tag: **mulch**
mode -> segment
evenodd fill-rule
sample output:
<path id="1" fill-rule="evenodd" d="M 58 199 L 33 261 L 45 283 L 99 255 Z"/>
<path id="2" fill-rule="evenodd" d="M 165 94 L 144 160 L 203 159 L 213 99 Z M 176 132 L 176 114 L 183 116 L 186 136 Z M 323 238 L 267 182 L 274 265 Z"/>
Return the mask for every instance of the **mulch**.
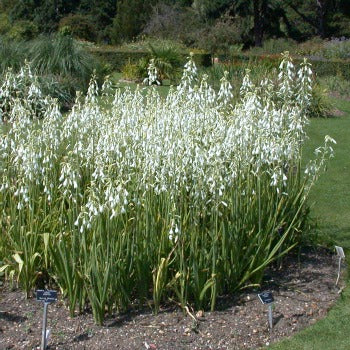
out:
<path id="1" fill-rule="evenodd" d="M 323 248 L 305 248 L 298 254 L 291 254 L 283 262 L 282 266 L 275 266 L 267 270 L 261 290 L 248 289 L 234 295 L 220 297 L 217 303 L 217 310 L 213 312 L 189 310 L 184 312 L 174 305 L 164 306 L 159 314 L 154 316 L 148 308 L 141 309 L 133 308 L 123 314 L 117 314 L 107 318 L 104 326 L 95 326 L 90 311 L 70 319 L 68 310 L 62 299 L 48 307 L 48 327 L 51 331 L 48 349 L 97 349 L 150 350 L 211 349 L 221 350 L 228 349 L 254 349 L 268 345 L 291 335 L 323 318 L 339 296 L 339 288 L 335 286 L 337 275 L 337 259 L 334 254 Z M 0 349 L 40 349 L 43 306 L 33 298 L 26 299 L 23 292 L 16 290 L 12 291 L 6 283 L 0 289 Z M 260 302 L 256 294 L 264 290 L 272 291 L 275 300 L 273 307 L 273 330 L 269 331 L 267 307 Z"/>

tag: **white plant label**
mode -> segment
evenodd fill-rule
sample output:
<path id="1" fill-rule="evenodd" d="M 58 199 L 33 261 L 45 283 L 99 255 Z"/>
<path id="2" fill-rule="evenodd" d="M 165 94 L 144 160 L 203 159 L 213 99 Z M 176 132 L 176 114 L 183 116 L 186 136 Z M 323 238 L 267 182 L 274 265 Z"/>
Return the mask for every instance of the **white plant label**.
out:
<path id="1" fill-rule="evenodd" d="M 343 248 L 339 246 L 335 246 L 336 251 L 338 256 L 343 259 L 345 258 L 345 254 Z"/>
<path id="2" fill-rule="evenodd" d="M 336 251 L 339 259 L 338 264 L 338 272 L 337 276 L 336 285 L 337 287 L 340 278 L 341 268 L 341 262 L 345 257 L 344 251 L 342 247 L 338 246 L 335 246 Z"/>

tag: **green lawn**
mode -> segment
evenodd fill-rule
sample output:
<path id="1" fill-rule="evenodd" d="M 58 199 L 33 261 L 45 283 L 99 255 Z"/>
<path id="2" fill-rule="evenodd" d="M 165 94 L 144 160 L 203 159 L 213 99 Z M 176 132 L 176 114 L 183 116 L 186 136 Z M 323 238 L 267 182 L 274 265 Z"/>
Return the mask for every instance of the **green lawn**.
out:
<path id="1" fill-rule="evenodd" d="M 127 82 L 123 80 L 122 73 L 116 72 L 115 71 L 111 77 L 112 82 L 119 88 L 122 89 L 129 88 L 133 90 L 135 90 L 137 86 L 138 85 L 140 86 L 139 87 L 143 89 L 145 95 L 147 91 L 147 90 L 155 87 L 158 91 L 159 93 L 162 97 L 166 97 L 168 93 L 170 86 L 170 81 L 168 80 L 164 80 L 162 86 L 156 86 L 154 85 L 150 87 L 145 85 L 141 83 L 139 84 L 135 84 L 134 82 Z"/>
<path id="2" fill-rule="evenodd" d="M 310 158 L 314 149 L 322 143 L 325 135 L 329 135 L 337 141 L 335 148 L 335 157 L 330 161 L 327 172 L 323 174 L 313 189 L 311 194 L 310 203 L 314 203 L 311 212 L 313 217 L 317 219 L 319 232 L 329 235 L 338 244 L 346 248 L 346 252 L 350 255 L 350 131 L 350 101 L 340 100 L 334 100 L 335 106 L 346 114 L 342 116 L 328 119 L 312 119 L 308 132 L 310 137 L 305 148 L 305 157 Z M 294 349 L 341 350 L 350 349 L 350 291 L 348 287 L 334 308 L 330 311 L 328 316 L 324 319 L 293 337 L 268 348 L 274 350 L 281 349 L 285 350 Z"/>

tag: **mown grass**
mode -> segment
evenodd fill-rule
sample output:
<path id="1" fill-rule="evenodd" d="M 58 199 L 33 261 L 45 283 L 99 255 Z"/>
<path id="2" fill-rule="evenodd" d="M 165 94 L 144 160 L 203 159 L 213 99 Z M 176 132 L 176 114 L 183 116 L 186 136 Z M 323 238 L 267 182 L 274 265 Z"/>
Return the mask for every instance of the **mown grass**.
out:
<path id="1" fill-rule="evenodd" d="M 329 163 L 327 172 L 322 175 L 312 190 L 309 203 L 313 203 L 311 213 L 318 223 L 318 231 L 322 234 L 326 234 L 338 244 L 346 248 L 345 252 L 349 255 L 350 243 L 350 164 L 349 160 L 350 146 L 349 130 L 350 126 L 350 101 L 335 99 L 333 101 L 337 109 L 345 113 L 344 116 L 327 119 L 313 119 L 308 129 L 309 139 L 305 148 L 305 156 L 308 158 L 312 157 L 313 150 L 319 145 L 326 133 L 336 139 L 335 156 Z M 327 317 L 291 338 L 274 345 L 268 348 L 274 350 L 297 349 L 305 349 L 309 350 L 316 349 L 333 350 L 350 349 L 350 298 L 350 289 L 346 288 L 336 305 L 329 313 Z M 346 283 L 350 282 L 349 276 Z"/>
<path id="2" fill-rule="evenodd" d="M 138 84 L 134 82 L 128 82 L 123 79 L 122 73 L 116 72 L 115 72 L 111 75 L 111 79 L 113 83 L 117 88 L 122 89 L 130 88 L 133 92 L 135 90 L 137 86 L 144 90 L 144 95 L 146 95 L 148 89 L 150 89 L 154 87 L 155 86 L 148 86 L 141 83 Z M 159 86 L 156 86 L 157 90 L 161 96 L 165 98 L 167 95 L 169 91 L 169 89 L 171 85 L 169 80 L 163 80 L 163 85 Z"/>

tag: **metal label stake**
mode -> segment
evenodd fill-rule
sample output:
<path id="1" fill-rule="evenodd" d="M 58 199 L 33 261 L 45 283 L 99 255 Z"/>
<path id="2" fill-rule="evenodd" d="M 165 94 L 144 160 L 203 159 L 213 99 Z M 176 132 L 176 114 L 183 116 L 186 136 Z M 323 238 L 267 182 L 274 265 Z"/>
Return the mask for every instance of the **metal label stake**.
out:
<path id="1" fill-rule="evenodd" d="M 41 346 L 41 350 L 46 350 L 49 337 L 51 331 L 46 329 L 47 325 L 47 315 L 48 305 L 53 302 L 57 301 L 57 291 L 51 290 L 37 290 L 36 293 L 36 300 L 38 301 L 42 301 L 44 304 L 43 320 L 42 327 L 42 335 Z"/>
<path id="2" fill-rule="evenodd" d="M 274 299 L 272 293 L 267 291 L 259 294 L 258 293 L 259 300 L 260 298 L 261 303 L 268 306 L 268 322 L 270 330 L 271 331 L 273 327 L 273 323 L 272 306 L 273 302 L 274 304 Z"/>
<path id="3" fill-rule="evenodd" d="M 336 282 L 336 286 L 337 286 L 340 278 L 341 269 L 341 265 L 342 259 L 345 259 L 345 256 L 343 248 L 339 246 L 335 246 L 336 251 L 339 259 L 338 264 L 338 273 Z"/>
<path id="4" fill-rule="evenodd" d="M 41 346 L 41 350 L 46 350 L 47 344 L 46 330 L 47 324 L 47 309 L 49 304 L 48 302 L 44 302 L 43 322 L 42 325 L 42 337 Z"/>

